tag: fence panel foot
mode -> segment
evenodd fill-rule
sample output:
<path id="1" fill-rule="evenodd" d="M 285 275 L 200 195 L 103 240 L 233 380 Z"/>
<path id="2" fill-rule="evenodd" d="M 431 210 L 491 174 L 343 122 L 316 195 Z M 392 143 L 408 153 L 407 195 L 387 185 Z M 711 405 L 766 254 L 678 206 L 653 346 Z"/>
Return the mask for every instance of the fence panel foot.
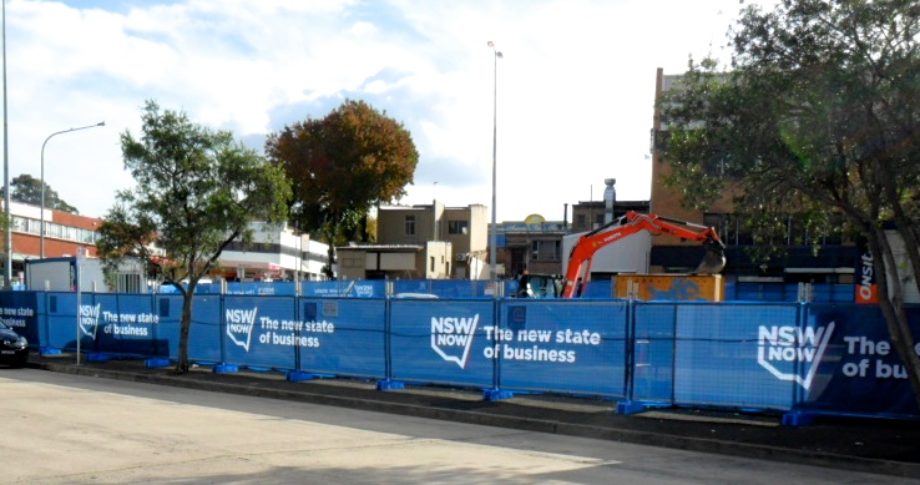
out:
<path id="1" fill-rule="evenodd" d="M 643 402 L 635 400 L 626 400 L 624 401 L 618 401 L 616 407 L 616 413 L 620 415 L 631 415 L 640 413 L 645 411 L 648 407 Z"/>
<path id="2" fill-rule="evenodd" d="M 86 358 L 87 362 L 106 362 L 112 359 L 111 354 L 94 352 L 92 353 L 87 353 Z"/>
<path id="3" fill-rule="evenodd" d="M 216 374 L 220 374 L 237 373 L 239 370 L 239 366 L 234 364 L 222 363 L 214 366 L 212 372 Z"/>
<path id="4" fill-rule="evenodd" d="M 150 358 L 145 361 L 145 368 L 163 368 L 172 366 L 171 360 L 167 358 Z"/>
<path id="5" fill-rule="evenodd" d="M 483 399 L 487 401 L 496 401 L 510 399 L 514 396 L 513 392 L 511 391 L 494 388 L 492 389 L 483 389 Z"/>
<path id="6" fill-rule="evenodd" d="M 812 413 L 800 411 L 789 411 L 791 412 L 784 413 L 782 417 L 782 425 L 791 427 L 806 426 L 812 425 L 815 421 L 816 415 Z"/>
<path id="7" fill-rule="evenodd" d="M 385 380 L 378 381 L 375 388 L 379 391 L 384 391 L 405 390 L 405 383 L 401 381 L 396 381 L 387 379 L 383 379 Z"/>
<path id="8" fill-rule="evenodd" d="M 299 382 L 312 380 L 318 377 L 315 374 L 301 371 L 289 371 L 286 376 L 286 380 L 289 382 Z"/>
<path id="9" fill-rule="evenodd" d="M 47 346 L 43 346 L 39 348 L 39 353 L 42 357 L 51 356 L 55 356 L 62 355 L 62 350 L 59 348 Z"/>

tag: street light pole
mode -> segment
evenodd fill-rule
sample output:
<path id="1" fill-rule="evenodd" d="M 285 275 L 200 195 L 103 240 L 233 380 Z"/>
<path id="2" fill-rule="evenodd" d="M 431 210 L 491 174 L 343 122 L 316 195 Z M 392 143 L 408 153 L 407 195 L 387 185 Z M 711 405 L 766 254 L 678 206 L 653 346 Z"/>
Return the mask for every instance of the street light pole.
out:
<path id="1" fill-rule="evenodd" d="M 40 176 L 41 190 L 41 204 L 40 227 L 40 258 L 45 259 L 45 188 L 44 165 L 44 155 L 45 147 L 49 140 L 54 136 L 75 131 L 105 126 L 105 120 L 96 124 L 67 129 L 50 134 L 43 142 L 41 150 L 41 172 Z"/>
<path id="2" fill-rule="evenodd" d="M 492 204 L 491 225 L 492 227 L 490 245 L 490 278 L 493 291 L 493 296 L 497 297 L 499 295 L 497 281 L 497 200 L 496 194 L 497 164 L 497 63 L 498 59 L 503 57 L 502 52 L 496 49 L 495 45 L 492 41 L 488 41 L 488 45 L 493 51 L 494 56 L 493 77 L 493 136 L 492 159 Z"/>
<path id="3" fill-rule="evenodd" d="M 5 267 L 5 273 L 6 277 L 3 287 L 7 289 L 12 289 L 12 242 L 11 199 L 9 183 L 8 129 L 7 102 L 6 38 L 5 19 L 5 6 L 6 0 L 2 0 L 2 49 L 3 115 L 3 158 L 5 195 L 4 199 L 5 219 L 5 250 L 6 254 Z"/>

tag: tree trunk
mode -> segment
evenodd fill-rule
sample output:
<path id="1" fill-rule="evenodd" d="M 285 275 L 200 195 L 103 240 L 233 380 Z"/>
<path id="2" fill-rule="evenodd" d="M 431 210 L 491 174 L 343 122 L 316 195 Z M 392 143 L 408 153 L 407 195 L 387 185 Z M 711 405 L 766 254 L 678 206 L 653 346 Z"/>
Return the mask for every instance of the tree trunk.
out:
<path id="1" fill-rule="evenodd" d="M 914 284 L 920 292 L 920 256 L 920 244 L 913 223 L 907 214 L 901 202 L 897 192 L 893 174 L 888 170 L 882 170 L 883 177 L 882 181 L 884 186 L 886 197 L 891 205 L 897 229 L 902 238 L 914 278 Z"/>
<path id="2" fill-rule="evenodd" d="M 188 345 L 190 329 L 193 292 L 189 291 L 183 297 L 183 303 L 180 326 L 180 333 L 178 359 L 175 371 L 178 374 L 187 374 L 189 370 Z"/>
<path id="3" fill-rule="evenodd" d="M 178 359 L 175 371 L 178 374 L 187 374 L 189 370 L 188 345 L 190 330 L 193 299 L 195 288 L 197 284 L 197 280 L 192 273 L 192 262 L 189 265 L 189 280 L 188 287 L 183 290 L 183 305 L 180 323 L 180 333 Z M 182 288 L 180 283 L 180 290 Z"/>
<path id="4" fill-rule="evenodd" d="M 369 242 L 368 225 L 368 215 L 366 211 L 361 218 L 359 222 L 359 229 L 358 236 L 360 241 L 365 243 Z"/>
<path id="5" fill-rule="evenodd" d="M 911 387 L 914 393 L 915 400 L 920 408 L 920 358 L 914 350 L 914 339 L 910 330 L 909 321 L 904 308 L 903 295 L 903 288 L 897 276 L 894 256 L 882 229 L 878 227 L 870 236 L 868 241 L 872 255 L 880 255 L 873 258 L 878 287 L 879 305 L 885 319 L 892 345 L 896 350 L 906 369 Z M 888 279 L 889 272 L 894 276 Z"/>
<path id="6" fill-rule="evenodd" d="M 333 280 L 337 279 L 334 271 L 335 257 L 335 226 L 330 229 L 327 229 L 325 235 L 328 245 L 327 255 L 328 259 L 328 264 L 323 269 L 324 272 L 329 279 Z"/>

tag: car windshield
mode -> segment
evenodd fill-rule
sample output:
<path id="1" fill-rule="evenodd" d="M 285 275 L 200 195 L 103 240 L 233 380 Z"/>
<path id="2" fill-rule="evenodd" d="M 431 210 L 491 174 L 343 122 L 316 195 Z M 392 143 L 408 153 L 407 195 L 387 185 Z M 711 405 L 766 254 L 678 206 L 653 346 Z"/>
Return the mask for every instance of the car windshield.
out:
<path id="1" fill-rule="evenodd" d="M 0 330 L 9 329 L 11 328 L 2 322 L 0 322 Z"/>

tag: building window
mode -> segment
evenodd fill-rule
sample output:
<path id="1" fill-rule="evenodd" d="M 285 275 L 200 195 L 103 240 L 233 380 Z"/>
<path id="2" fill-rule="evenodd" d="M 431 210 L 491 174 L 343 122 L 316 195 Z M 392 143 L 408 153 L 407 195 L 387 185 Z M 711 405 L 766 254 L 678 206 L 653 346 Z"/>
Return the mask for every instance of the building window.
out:
<path id="1" fill-rule="evenodd" d="M 28 222 L 26 219 L 18 217 L 13 217 L 12 221 L 13 231 L 27 232 L 28 228 Z"/>
<path id="2" fill-rule="evenodd" d="M 45 234 L 46 236 L 89 244 L 95 244 L 96 234 L 94 231 L 70 226 L 66 226 L 48 221 L 45 221 Z M 41 222 L 42 221 L 13 215 L 11 225 L 13 231 L 37 235 L 41 235 Z"/>
<path id="3" fill-rule="evenodd" d="M 137 274 L 119 273 L 117 276 L 116 287 L 118 292 L 127 293 L 142 293 L 142 286 L 141 275 Z"/>
<path id="4" fill-rule="evenodd" d="M 575 217 L 575 222 L 576 228 L 585 228 L 586 226 L 586 219 L 585 214 L 577 214 Z"/>
<path id="5" fill-rule="evenodd" d="M 436 261 L 434 256 L 433 256 L 431 257 L 430 258 L 430 270 L 433 274 L 435 270 L 435 261 Z"/>
<path id="6" fill-rule="evenodd" d="M 541 241 L 535 240 L 531 242 L 531 261 L 559 261 L 561 258 L 561 241 L 539 240 Z"/>
<path id="7" fill-rule="evenodd" d="M 405 231 L 406 235 L 415 235 L 415 215 L 406 216 L 405 223 Z"/>
<path id="8" fill-rule="evenodd" d="M 456 220 L 452 221 L 448 221 L 448 234 L 460 234 L 464 235 L 468 234 L 468 221 L 462 220 Z"/>

